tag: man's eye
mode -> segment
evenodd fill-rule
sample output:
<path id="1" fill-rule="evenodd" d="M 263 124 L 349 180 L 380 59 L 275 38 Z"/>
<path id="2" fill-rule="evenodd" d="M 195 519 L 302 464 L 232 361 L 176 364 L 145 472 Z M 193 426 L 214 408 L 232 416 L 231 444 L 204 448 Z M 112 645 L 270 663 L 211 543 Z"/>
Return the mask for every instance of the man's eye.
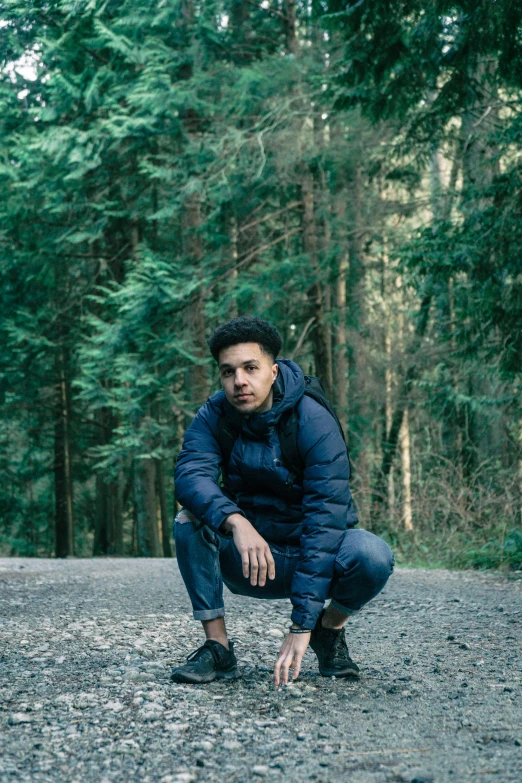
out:
<path id="1" fill-rule="evenodd" d="M 248 368 L 249 370 L 253 370 L 257 369 L 257 367 L 252 365 L 253 366 L 249 366 Z"/>

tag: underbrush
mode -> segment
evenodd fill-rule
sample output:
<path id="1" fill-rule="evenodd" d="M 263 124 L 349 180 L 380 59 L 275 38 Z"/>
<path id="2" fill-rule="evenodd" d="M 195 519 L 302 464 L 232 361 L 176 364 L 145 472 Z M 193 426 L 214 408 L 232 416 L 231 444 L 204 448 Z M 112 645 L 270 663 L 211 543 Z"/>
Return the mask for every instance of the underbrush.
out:
<path id="1" fill-rule="evenodd" d="M 409 533 L 405 531 L 382 530 L 380 534 L 389 544 L 394 552 L 397 565 L 414 567 L 460 569 L 500 569 L 506 571 L 522 571 L 522 530 L 516 529 L 506 530 L 505 526 L 501 525 L 488 531 L 487 539 L 484 530 L 474 535 L 468 531 L 453 530 L 444 535 L 435 536 L 420 532 Z"/>
<path id="2" fill-rule="evenodd" d="M 509 572 L 522 571 L 522 527 L 520 523 L 522 508 L 520 478 L 515 471 L 503 469 L 500 464 L 491 461 L 478 467 L 472 475 L 465 478 L 446 460 L 437 461 L 433 455 L 430 470 L 416 473 L 412 477 L 412 530 L 405 530 L 403 497 L 397 489 L 390 508 L 376 520 L 361 519 L 361 527 L 366 527 L 384 538 L 393 549 L 398 565 L 431 568 L 467 569 L 499 569 Z M 401 489 L 400 473 L 396 477 L 395 488 Z"/>

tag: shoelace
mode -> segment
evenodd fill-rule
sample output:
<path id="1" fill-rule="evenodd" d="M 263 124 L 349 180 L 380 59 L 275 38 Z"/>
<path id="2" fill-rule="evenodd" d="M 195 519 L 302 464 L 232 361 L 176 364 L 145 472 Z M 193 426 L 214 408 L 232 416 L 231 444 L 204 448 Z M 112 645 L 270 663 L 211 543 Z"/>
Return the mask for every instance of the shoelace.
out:
<path id="1" fill-rule="evenodd" d="M 340 633 L 337 633 L 332 640 L 330 651 L 331 656 L 332 655 L 333 660 L 344 661 L 350 660 L 349 652 L 346 643 L 344 632 Z"/>
<path id="2" fill-rule="evenodd" d="M 203 654 L 204 652 L 209 651 L 214 659 L 216 665 L 220 665 L 220 660 L 223 655 L 222 651 L 217 647 L 213 644 L 209 644 L 208 639 L 202 646 L 190 654 L 187 658 L 187 662 L 191 662 L 195 660 Z M 232 642 L 230 648 L 232 651 Z"/>
<path id="3" fill-rule="evenodd" d="M 209 651 L 217 662 L 217 658 L 215 653 L 214 646 L 209 644 L 206 642 L 187 657 L 187 662 L 191 662 L 195 660 L 203 654 L 204 652 Z"/>

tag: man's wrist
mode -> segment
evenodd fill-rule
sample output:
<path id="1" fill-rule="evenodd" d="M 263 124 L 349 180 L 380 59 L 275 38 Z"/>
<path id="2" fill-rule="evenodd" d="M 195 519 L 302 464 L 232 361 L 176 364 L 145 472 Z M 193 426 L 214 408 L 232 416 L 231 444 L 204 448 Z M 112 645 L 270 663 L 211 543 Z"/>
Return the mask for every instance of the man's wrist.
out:
<path id="1" fill-rule="evenodd" d="M 223 526 L 225 530 L 233 531 L 239 526 L 246 523 L 250 524 L 247 519 L 238 513 L 233 513 L 226 518 L 223 523 Z"/>

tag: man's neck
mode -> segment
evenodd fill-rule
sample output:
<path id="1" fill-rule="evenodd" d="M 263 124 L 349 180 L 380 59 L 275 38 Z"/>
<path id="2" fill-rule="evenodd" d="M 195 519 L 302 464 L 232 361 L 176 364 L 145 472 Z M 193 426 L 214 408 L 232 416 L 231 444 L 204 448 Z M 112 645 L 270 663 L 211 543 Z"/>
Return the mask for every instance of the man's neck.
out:
<path id="1" fill-rule="evenodd" d="M 250 412 L 250 414 L 263 413 L 271 409 L 273 405 L 273 389 L 271 389 L 270 393 L 263 403 L 255 410 Z M 244 415 L 249 416 L 249 412 Z"/>

